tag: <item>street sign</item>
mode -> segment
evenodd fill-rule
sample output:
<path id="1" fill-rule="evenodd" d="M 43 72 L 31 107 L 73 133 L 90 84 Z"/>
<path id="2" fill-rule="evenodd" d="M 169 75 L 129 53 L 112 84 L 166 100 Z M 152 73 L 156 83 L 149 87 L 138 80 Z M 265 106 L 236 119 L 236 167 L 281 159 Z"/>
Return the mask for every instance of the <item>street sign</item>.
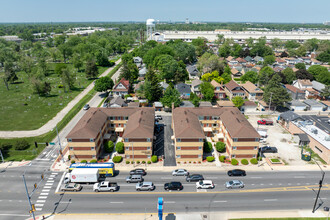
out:
<path id="1" fill-rule="evenodd" d="M 50 142 L 49 145 L 55 145 L 55 143 L 54 142 Z"/>

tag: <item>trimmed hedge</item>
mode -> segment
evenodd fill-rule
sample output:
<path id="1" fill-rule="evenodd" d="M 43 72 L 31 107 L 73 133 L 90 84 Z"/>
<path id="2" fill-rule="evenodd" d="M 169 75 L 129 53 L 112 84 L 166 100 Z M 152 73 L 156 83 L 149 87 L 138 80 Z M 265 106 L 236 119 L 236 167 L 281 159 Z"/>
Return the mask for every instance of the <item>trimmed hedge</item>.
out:
<path id="1" fill-rule="evenodd" d="M 122 156 L 114 156 L 112 160 L 114 163 L 120 163 L 122 160 Z"/>
<path id="2" fill-rule="evenodd" d="M 223 155 L 219 156 L 220 163 L 221 161 L 222 163 L 225 161 L 226 157 Z"/>
<path id="3" fill-rule="evenodd" d="M 123 154 L 124 152 L 124 143 L 122 142 L 117 142 L 116 146 L 116 150 L 119 154 Z"/>
<path id="4" fill-rule="evenodd" d="M 226 144 L 223 142 L 220 141 L 216 143 L 216 150 L 221 153 L 224 153 L 226 150 Z"/>
<path id="5" fill-rule="evenodd" d="M 95 159 L 93 159 L 89 162 L 92 163 L 97 163 L 97 160 Z"/>
<path id="6" fill-rule="evenodd" d="M 243 165 L 248 165 L 249 163 L 247 159 L 242 159 L 241 162 Z"/>
<path id="7" fill-rule="evenodd" d="M 204 142 L 203 147 L 203 151 L 206 153 L 208 153 L 212 152 L 212 144 L 209 142 Z"/>
<path id="8" fill-rule="evenodd" d="M 147 161 L 147 164 L 151 164 L 151 161 Z"/>
<path id="9" fill-rule="evenodd" d="M 258 162 L 256 158 L 252 158 L 250 161 L 251 164 L 258 164 Z"/>
<path id="10" fill-rule="evenodd" d="M 151 161 L 154 163 L 156 163 L 158 161 L 158 157 L 155 155 L 154 155 L 151 157 Z"/>
<path id="11" fill-rule="evenodd" d="M 87 160 L 82 160 L 79 162 L 83 163 L 87 163 Z"/>
<path id="12" fill-rule="evenodd" d="M 140 162 L 141 161 L 137 160 L 137 164 L 140 164 Z"/>
<path id="13" fill-rule="evenodd" d="M 237 160 L 233 158 L 231 161 L 231 164 L 234 165 L 238 165 L 238 161 Z"/>
<path id="14" fill-rule="evenodd" d="M 216 159 L 212 156 L 209 156 L 205 159 L 209 162 L 212 162 Z"/>
<path id="15" fill-rule="evenodd" d="M 75 163 L 75 160 L 71 160 L 71 164 Z"/>
<path id="16" fill-rule="evenodd" d="M 142 161 L 142 164 L 145 164 L 146 162 L 147 161 Z"/>
<path id="17" fill-rule="evenodd" d="M 130 164 L 130 161 L 126 161 L 126 164 Z"/>
<path id="18" fill-rule="evenodd" d="M 106 143 L 104 150 L 105 148 L 105 152 L 110 153 L 112 153 L 114 148 L 114 143 L 112 141 L 108 141 L 107 144 Z"/>

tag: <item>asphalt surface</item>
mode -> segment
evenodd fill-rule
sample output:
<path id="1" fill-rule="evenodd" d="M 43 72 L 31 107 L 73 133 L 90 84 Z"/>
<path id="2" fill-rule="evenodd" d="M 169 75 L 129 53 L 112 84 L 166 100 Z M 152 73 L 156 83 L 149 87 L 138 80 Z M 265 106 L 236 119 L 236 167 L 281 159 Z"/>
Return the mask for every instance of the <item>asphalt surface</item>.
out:
<path id="1" fill-rule="evenodd" d="M 173 131 L 171 127 L 172 117 L 173 116 L 161 116 L 163 117 L 164 129 L 164 155 L 165 157 L 164 162 L 164 166 L 176 166 L 176 162 L 174 144 L 173 145 L 172 142 L 171 138 L 173 135 Z"/>

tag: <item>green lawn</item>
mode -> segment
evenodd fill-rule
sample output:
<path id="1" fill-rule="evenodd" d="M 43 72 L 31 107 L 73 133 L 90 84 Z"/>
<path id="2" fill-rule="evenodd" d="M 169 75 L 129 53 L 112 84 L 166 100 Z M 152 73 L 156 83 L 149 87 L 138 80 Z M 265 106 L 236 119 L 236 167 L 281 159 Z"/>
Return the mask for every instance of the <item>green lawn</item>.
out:
<path id="1" fill-rule="evenodd" d="M 25 73 L 23 72 L 17 73 L 19 79 L 17 84 L 9 84 L 9 90 L 8 92 L 3 82 L 0 82 L 0 104 L 1 102 L 0 111 L 0 130 L 5 130 L 9 131 L 18 130 L 31 130 L 40 128 L 51 119 L 60 111 L 76 96 L 94 80 L 91 79 L 87 80 L 84 72 L 78 72 L 76 76 L 75 90 L 65 93 L 63 88 L 57 88 L 61 83 L 60 78 L 55 74 L 50 74 L 45 80 L 51 83 L 52 89 L 50 96 L 44 97 L 39 97 L 39 95 L 33 93 L 33 89 Z M 104 67 L 99 67 L 100 75 L 108 68 Z M 53 73 L 54 64 L 50 64 L 49 68 Z"/>

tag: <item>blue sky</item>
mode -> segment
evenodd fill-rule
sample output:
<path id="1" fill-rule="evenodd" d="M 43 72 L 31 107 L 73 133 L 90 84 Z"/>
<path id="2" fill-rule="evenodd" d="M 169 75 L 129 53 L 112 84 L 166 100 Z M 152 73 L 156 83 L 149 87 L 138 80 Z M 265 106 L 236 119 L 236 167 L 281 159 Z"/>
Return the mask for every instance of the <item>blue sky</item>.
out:
<path id="1" fill-rule="evenodd" d="M 102 21 L 143 21 L 148 18 L 152 18 L 163 21 L 184 21 L 187 17 L 191 21 L 244 22 L 286 22 L 309 23 L 321 23 L 325 21 L 330 21 L 330 0 L 228 0 L 142 0 L 0 0 L 0 22 L 69 22 Z"/>

